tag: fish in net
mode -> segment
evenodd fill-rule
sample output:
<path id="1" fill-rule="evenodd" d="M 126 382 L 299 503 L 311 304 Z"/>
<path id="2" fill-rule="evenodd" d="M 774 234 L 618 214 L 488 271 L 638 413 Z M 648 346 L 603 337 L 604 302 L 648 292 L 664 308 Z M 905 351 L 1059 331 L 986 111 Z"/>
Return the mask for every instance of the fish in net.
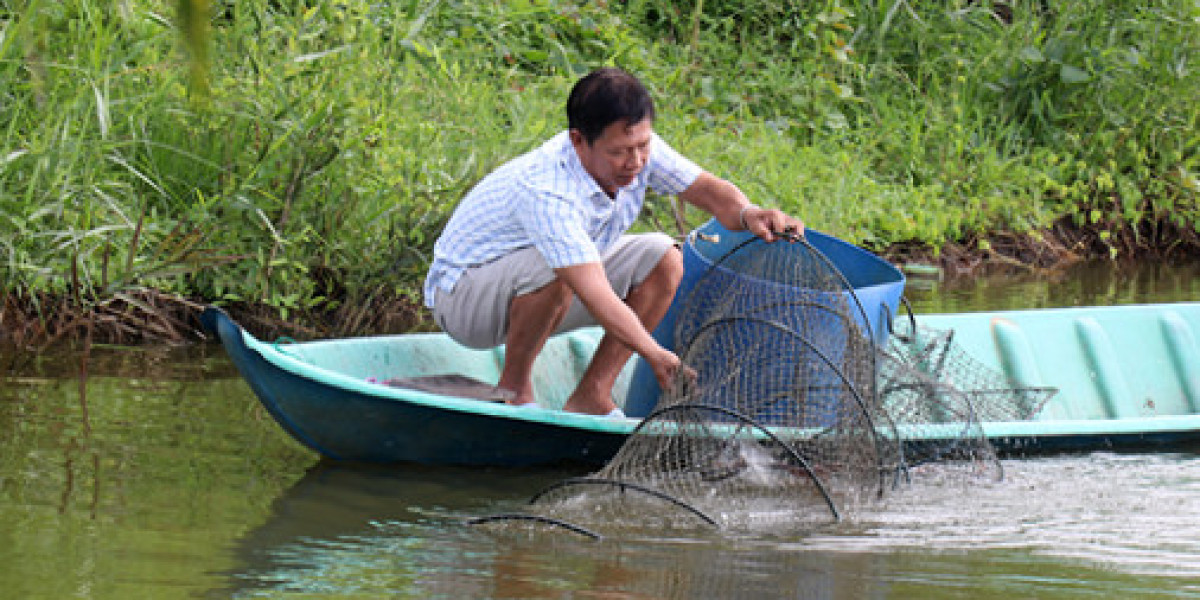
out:
<path id="1" fill-rule="evenodd" d="M 790 236 L 792 243 L 768 243 L 752 237 L 713 262 L 682 301 L 676 323 L 674 345 L 686 369 L 612 459 L 596 474 L 562 481 L 533 496 L 528 514 L 493 515 L 472 522 L 556 524 L 595 537 L 610 529 L 701 527 L 727 531 L 804 532 L 841 520 L 856 504 L 877 500 L 913 475 L 915 467 L 927 472 L 935 465 L 975 478 L 1000 478 L 999 462 L 980 425 L 981 416 L 1030 417 L 1043 400 L 1041 391 L 1016 388 L 953 345 L 951 336 L 916 328 L 888 337 L 872 330 L 867 314 L 848 281 L 828 259 L 801 236 Z"/>

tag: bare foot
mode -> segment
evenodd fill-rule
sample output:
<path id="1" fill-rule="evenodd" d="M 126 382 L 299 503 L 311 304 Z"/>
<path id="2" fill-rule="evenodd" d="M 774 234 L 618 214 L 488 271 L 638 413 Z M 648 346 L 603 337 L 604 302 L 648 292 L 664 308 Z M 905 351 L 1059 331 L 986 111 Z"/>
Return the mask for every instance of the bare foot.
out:
<path id="1" fill-rule="evenodd" d="M 503 397 L 505 403 L 513 406 L 536 405 L 536 401 L 531 390 L 523 394 L 516 391 L 497 386 L 494 389 L 497 394 Z"/>
<path id="2" fill-rule="evenodd" d="M 586 394 L 577 389 L 566 402 L 563 407 L 563 411 L 594 415 L 608 415 L 613 409 L 617 408 L 615 404 L 608 393 L 601 394 L 597 393 L 590 394 Z"/>

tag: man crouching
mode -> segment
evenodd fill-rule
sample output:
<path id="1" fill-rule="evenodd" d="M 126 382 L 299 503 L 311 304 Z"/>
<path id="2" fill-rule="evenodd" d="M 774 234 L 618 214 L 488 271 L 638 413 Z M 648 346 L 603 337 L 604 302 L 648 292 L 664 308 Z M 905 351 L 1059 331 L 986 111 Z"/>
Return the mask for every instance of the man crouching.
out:
<path id="1" fill-rule="evenodd" d="M 623 416 L 611 398 L 612 387 L 633 351 L 650 365 L 660 386 L 668 390 L 680 366 L 679 357 L 656 342 L 650 334 L 668 310 L 683 273 L 682 256 L 670 237 L 660 233 L 626 235 L 640 211 L 648 188 L 665 195 L 672 194 L 708 212 L 729 230 L 749 230 L 767 241 L 776 241 L 775 232 L 804 230 L 802 222 L 779 211 L 755 207 L 736 186 L 706 172 L 666 144 L 653 132 L 654 104 L 645 87 L 632 75 L 617 68 L 603 68 L 586 75 L 573 86 L 567 101 L 568 128 L 534 150 L 503 165 L 481 180 L 461 201 L 435 245 L 434 260 L 425 283 L 424 294 L 438 324 L 450 337 L 471 348 L 488 348 L 506 344 L 505 361 L 497 388 L 512 392 L 511 405 L 534 405 L 532 374 L 535 359 L 551 335 L 598 323 L 606 332 L 563 410 L 596 415 Z"/>

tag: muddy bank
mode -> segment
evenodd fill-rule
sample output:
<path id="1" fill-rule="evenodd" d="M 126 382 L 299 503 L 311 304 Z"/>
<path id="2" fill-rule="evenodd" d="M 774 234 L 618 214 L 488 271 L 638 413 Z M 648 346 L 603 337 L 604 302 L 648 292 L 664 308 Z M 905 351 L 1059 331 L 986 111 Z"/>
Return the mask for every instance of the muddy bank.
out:
<path id="1" fill-rule="evenodd" d="M 211 341 L 198 318 L 208 304 L 205 300 L 185 298 L 151 289 L 124 291 L 112 297 L 90 301 L 76 297 L 8 293 L 0 304 L 0 345 L 36 351 L 60 344 L 87 345 L 100 344 L 134 345 L 141 344 L 182 344 Z M 340 302 L 339 306 L 280 315 L 278 310 L 264 304 L 244 303 L 224 304 L 223 308 L 241 325 L 262 339 L 291 338 L 298 340 L 371 334 L 398 333 L 431 328 L 425 309 L 408 298 L 376 296 L 368 300 Z"/>
<path id="2" fill-rule="evenodd" d="M 1105 233 L 1062 225 L 1029 236 L 1001 232 L 985 238 L 970 238 L 935 249 L 917 244 L 900 244 L 875 251 L 893 263 L 950 280 L 1008 273 L 1049 276 L 1081 261 L 1112 260 L 1132 264 L 1145 261 L 1200 259 L 1200 237 L 1196 231 L 1166 226 Z M 90 299 L 79 296 L 6 291 L 0 301 L 0 345 L 36 350 L 59 344 L 182 344 L 209 341 L 198 319 L 208 301 L 198 298 L 185 298 L 151 289 L 126 290 L 110 297 Z M 283 314 L 268 305 L 251 303 L 224 304 L 223 308 L 240 324 L 261 339 L 288 337 L 296 340 L 404 332 L 436 329 L 419 299 L 378 291 L 365 299 L 339 298 L 322 307 Z"/>

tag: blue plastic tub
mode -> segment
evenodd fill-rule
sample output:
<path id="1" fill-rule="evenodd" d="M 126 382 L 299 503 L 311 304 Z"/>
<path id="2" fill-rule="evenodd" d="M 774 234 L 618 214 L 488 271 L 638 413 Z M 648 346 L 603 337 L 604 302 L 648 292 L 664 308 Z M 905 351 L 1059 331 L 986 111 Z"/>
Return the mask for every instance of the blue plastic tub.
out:
<path id="1" fill-rule="evenodd" d="M 897 312 L 905 283 L 905 278 L 900 270 L 871 253 L 838 239 L 808 228 L 805 236 L 811 246 L 823 254 L 843 274 L 858 300 L 851 310 L 861 330 L 870 334 L 877 344 L 887 343 L 889 328 L 888 319 Z M 704 274 L 721 258 L 751 237 L 750 232 L 730 232 L 713 219 L 690 234 L 683 247 L 684 275 L 671 307 L 653 334 L 656 340 L 666 348 L 676 351 L 674 338 L 681 305 Z M 632 376 L 625 407 L 626 414 L 633 417 L 643 417 L 649 414 L 657 404 L 660 390 L 651 369 L 639 359 Z M 771 287 L 771 293 L 775 293 L 780 283 L 746 278 L 745 286 Z M 736 273 L 730 272 L 729 277 L 739 277 Z M 798 247 L 796 251 L 807 251 Z M 760 368 L 771 368 L 770 364 Z"/>

